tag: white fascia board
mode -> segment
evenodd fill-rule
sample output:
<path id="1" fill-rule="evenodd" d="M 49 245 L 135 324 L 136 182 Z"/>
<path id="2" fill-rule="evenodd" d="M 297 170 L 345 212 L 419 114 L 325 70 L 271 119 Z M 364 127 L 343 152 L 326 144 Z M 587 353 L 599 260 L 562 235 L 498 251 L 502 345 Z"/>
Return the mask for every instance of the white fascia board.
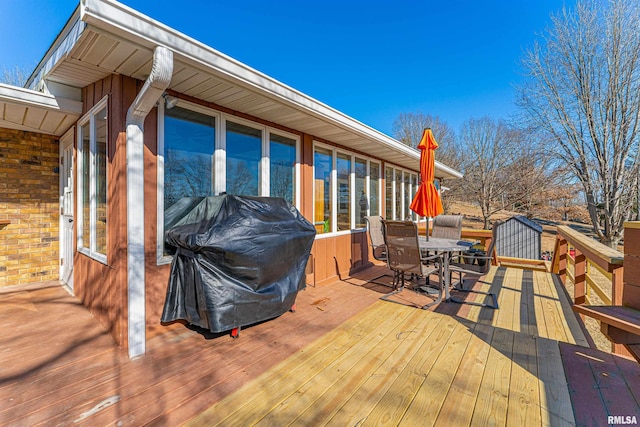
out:
<path id="1" fill-rule="evenodd" d="M 78 115 L 82 114 L 82 102 L 57 97 L 21 87 L 13 86 L 0 83 L 0 102 L 4 102 L 10 104 L 18 104 L 34 108 L 38 108 L 71 114 Z"/>
<path id="2" fill-rule="evenodd" d="M 73 48 L 83 32 L 86 26 L 80 19 L 80 6 L 78 6 L 67 22 L 62 30 L 30 76 L 24 86 L 36 90 L 42 89 L 39 86 L 46 77 Z"/>
<path id="3" fill-rule="evenodd" d="M 435 161 L 436 176 L 441 178 L 458 179 L 462 178 L 464 175 L 460 172 L 452 168 L 437 161 Z"/>

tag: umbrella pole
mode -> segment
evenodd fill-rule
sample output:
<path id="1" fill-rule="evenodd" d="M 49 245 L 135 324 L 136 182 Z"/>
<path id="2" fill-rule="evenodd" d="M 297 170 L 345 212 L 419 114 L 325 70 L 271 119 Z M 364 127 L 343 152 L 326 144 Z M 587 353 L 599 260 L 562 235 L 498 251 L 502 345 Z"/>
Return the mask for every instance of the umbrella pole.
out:
<path id="1" fill-rule="evenodd" d="M 426 239 L 428 242 L 429 238 L 429 221 L 430 217 L 427 216 L 426 219 L 426 228 L 425 226 L 426 232 Z"/>

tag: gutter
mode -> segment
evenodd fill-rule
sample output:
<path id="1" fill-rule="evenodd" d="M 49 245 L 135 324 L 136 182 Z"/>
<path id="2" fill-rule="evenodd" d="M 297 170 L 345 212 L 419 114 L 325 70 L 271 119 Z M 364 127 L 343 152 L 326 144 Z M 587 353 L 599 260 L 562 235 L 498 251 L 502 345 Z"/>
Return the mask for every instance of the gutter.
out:
<path id="1" fill-rule="evenodd" d="M 127 196 L 127 276 L 128 298 L 128 351 L 130 359 L 145 354 L 146 347 L 145 276 L 144 211 L 144 121 L 149 112 L 153 109 L 165 90 L 170 84 L 173 72 L 173 52 L 166 47 L 158 46 L 154 51 L 152 69 L 142 88 L 129 108 L 126 116 Z"/>

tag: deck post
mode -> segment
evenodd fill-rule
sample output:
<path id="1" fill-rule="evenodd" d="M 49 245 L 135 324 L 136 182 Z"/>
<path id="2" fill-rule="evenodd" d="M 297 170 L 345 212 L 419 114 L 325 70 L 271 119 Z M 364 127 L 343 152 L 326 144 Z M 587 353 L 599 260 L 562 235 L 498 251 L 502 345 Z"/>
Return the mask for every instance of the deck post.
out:
<path id="1" fill-rule="evenodd" d="M 575 249 L 574 274 L 574 304 L 584 304 L 586 301 L 585 295 L 586 267 L 586 258 L 584 254 L 577 249 Z"/>
<path id="2" fill-rule="evenodd" d="M 557 274 L 561 280 L 562 284 L 566 286 L 567 260 L 567 240 L 562 236 L 558 233 L 556 240 L 553 257 L 552 268 L 553 273 Z"/>
<path id="3" fill-rule="evenodd" d="M 636 221 L 624 223 L 624 234 L 625 238 L 624 247 L 624 261 L 623 266 L 612 271 L 612 305 L 620 305 L 630 307 L 640 311 L 640 222 Z M 613 353 L 629 355 L 629 351 L 621 344 L 612 344 Z"/>

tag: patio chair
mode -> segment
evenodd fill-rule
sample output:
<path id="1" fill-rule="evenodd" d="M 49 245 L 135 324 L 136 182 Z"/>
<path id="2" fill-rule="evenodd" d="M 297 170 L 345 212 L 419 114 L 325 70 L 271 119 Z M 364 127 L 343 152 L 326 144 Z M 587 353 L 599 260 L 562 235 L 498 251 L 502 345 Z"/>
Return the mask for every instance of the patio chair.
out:
<path id="1" fill-rule="evenodd" d="M 462 221 L 463 217 L 462 215 L 438 215 L 433 220 L 433 227 L 431 236 L 435 238 L 442 238 L 456 240 L 460 240 L 461 238 Z"/>
<path id="2" fill-rule="evenodd" d="M 464 288 L 464 281 L 463 274 L 466 275 L 482 276 L 486 275 L 489 271 L 491 267 L 495 245 L 497 238 L 497 231 L 502 222 L 495 222 L 492 228 L 492 239 L 490 244 L 486 251 L 474 252 L 468 252 L 458 255 L 452 258 L 449 263 L 449 268 L 450 274 L 457 273 L 459 276 L 458 286 L 453 286 L 453 290 L 476 293 L 491 296 L 493 300 L 493 304 L 487 304 L 463 301 L 451 298 L 451 302 L 464 303 L 497 309 L 498 307 L 496 295 L 492 293 Z"/>
<path id="3" fill-rule="evenodd" d="M 381 216 L 366 216 L 365 219 L 371 243 L 372 252 L 374 259 L 387 263 L 387 251 L 384 236 L 384 224 Z M 387 286 L 389 286 L 388 282 L 386 283 L 376 281 L 384 277 L 394 278 L 394 276 L 388 274 L 384 274 L 369 280 L 369 282 Z"/>
<path id="4" fill-rule="evenodd" d="M 388 267 L 395 272 L 394 283 L 394 290 L 380 299 L 393 302 L 390 297 L 403 291 L 405 287 L 405 274 L 416 275 L 425 279 L 425 286 L 428 285 L 430 275 L 436 272 L 438 273 L 438 296 L 435 301 L 420 307 L 425 309 L 442 301 L 442 260 L 443 254 L 424 256 L 419 246 L 417 225 L 411 221 L 384 221 L 385 233 L 384 235 L 387 249 Z M 415 286 L 416 293 L 420 290 L 421 286 Z"/>

